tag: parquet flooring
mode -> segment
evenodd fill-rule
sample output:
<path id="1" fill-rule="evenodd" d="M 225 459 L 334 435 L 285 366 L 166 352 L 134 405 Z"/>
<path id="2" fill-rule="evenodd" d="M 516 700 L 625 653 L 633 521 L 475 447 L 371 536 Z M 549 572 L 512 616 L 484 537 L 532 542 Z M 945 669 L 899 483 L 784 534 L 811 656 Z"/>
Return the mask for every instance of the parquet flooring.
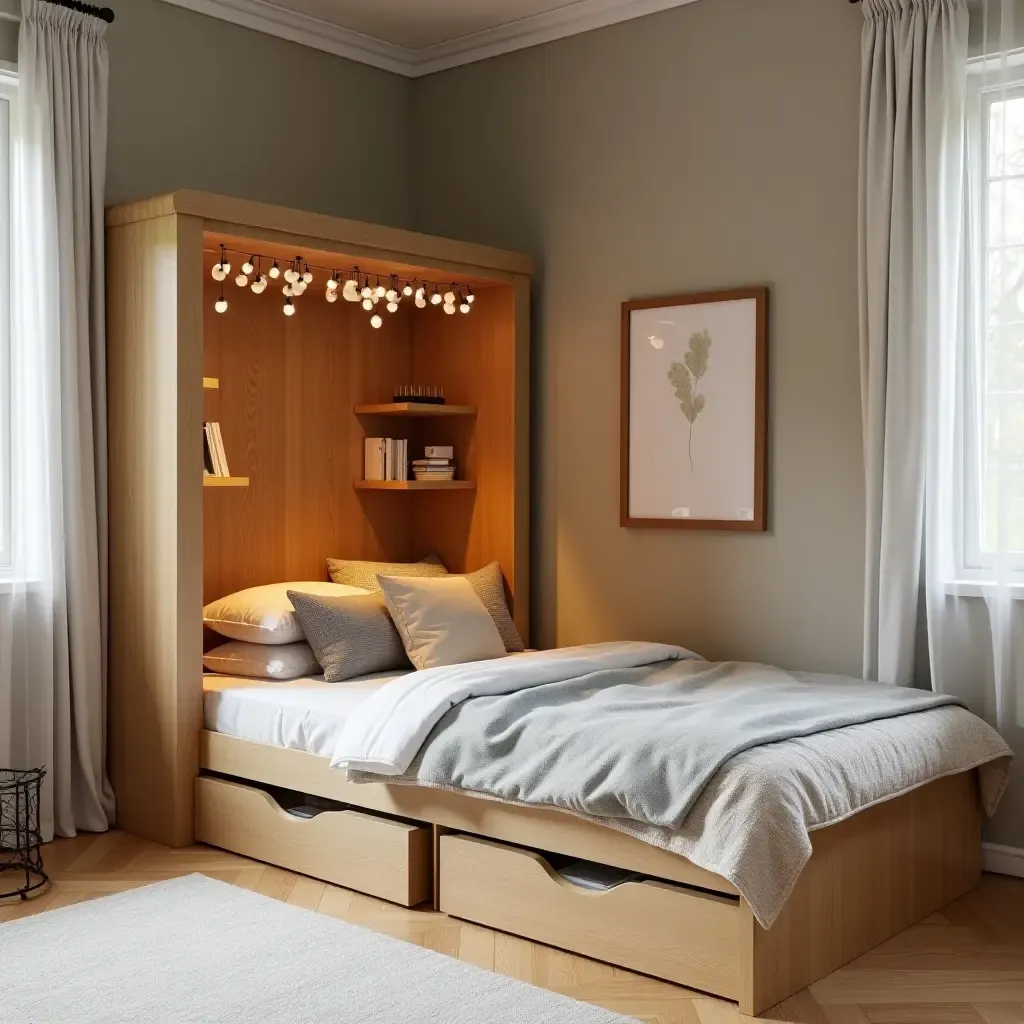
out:
<path id="1" fill-rule="evenodd" d="M 736 1024 L 747 1019 L 732 1004 L 474 925 L 459 922 L 428 910 L 409 910 L 202 845 L 175 851 L 116 831 L 58 841 L 45 847 L 44 858 L 53 883 L 40 896 L 27 902 L 0 902 L 0 923 L 160 880 L 196 872 L 415 943 L 454 957 L 655 1024 Z M 765 1018 L 797 1024 L 1024 1024 L 1024 880 L 986 874 L 977 890 L 766 1013 Z"/>

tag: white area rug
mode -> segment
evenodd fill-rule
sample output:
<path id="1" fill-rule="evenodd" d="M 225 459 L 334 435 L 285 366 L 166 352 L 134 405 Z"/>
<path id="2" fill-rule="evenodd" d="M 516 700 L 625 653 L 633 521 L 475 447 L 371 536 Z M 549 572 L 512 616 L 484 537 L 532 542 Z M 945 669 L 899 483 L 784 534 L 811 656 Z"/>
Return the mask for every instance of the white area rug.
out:
<path id="1" fill-rule="evenodd" d="M 622 1016 L 462 963 L 451 958 L 196 874 L 0 925 L 0 1020 L 5 1024 L 51 1024 L 219 1022 L 226 1024 L 299 1024 L 329 1022 L 361 1024 L 630 1024 Z"/>

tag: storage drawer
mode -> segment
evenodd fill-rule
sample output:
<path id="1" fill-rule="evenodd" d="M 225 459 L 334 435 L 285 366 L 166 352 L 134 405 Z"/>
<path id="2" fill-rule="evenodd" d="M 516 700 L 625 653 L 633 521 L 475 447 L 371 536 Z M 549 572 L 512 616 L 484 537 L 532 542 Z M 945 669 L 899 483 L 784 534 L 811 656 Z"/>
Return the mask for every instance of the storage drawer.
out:
<path id="1" fill-rule="evenodd" d="M 448 914 L 732 999 L 739 997 L 738 950 L 740 916 L 738 901 L 656 881 L 626 882 L 606 892 L 589 891 L 562 880 L 538 853 L 464 835 L 446 835 L 440 839 L 440 909 Z"/>
<path id="2" fill-rule="evenodd" d="M 432 896 L 432 832 L 429 826 L 417 826 L 349 809 L 322 812 L 313 818 L 299 818 L 284 811 L 269 794 L 256 787 L 215 778 L 199 777 L 196 781 L 196 836 L 199 841 L 407 906 L 413 906 Z"/>

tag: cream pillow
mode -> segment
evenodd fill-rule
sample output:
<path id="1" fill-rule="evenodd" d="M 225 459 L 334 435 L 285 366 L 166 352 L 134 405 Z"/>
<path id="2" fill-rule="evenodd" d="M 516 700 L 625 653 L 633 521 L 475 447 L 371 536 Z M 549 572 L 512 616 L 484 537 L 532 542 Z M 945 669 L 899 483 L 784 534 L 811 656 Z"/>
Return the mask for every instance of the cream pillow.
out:
<path id="1" fill-rule="evenodd" d="M 326 596 L 353 596 L 367 594 L 366 590 L 354 586 L 323 582 L 298 582 L 265 585 L 240 591 L 208 604 L 203 611 L 204 625 L 230 639 L 260 644 L 285 644 L 304 640 L 304 635 L 301 624 L 287 595 L 289 590 Z"/>
<path id="2" fill-rule="evenodd" d="M 503 657 L 506 653 L 505 646 L 492 618 L 470 583 L 464 577 L 411 578 L 380 575 L 378 581 L 409 658 L 418 670 Z"/>
<path id="3" fill-rule="evenodd" d="M 389 576 L 418 577 L 434 577 L 447 575 L 447 570 L 437 554 L 431 554 L 416 563 L 384 562 L 327 558 L 328 574 L 335 583 L 360 587 L 369 592 L 379 592 L 378 575 L 382 573 Z"/>
<path id="4" fill-rule="evenodd" d="M 261 679 L 289 680 L 321 673 L 321 668 L 309 644 L 303 641 L 287 644 L 257 644 L 241 641 L 230 641 L 206 652 L 203 657 L 203 664 L 210 672 Z"/>

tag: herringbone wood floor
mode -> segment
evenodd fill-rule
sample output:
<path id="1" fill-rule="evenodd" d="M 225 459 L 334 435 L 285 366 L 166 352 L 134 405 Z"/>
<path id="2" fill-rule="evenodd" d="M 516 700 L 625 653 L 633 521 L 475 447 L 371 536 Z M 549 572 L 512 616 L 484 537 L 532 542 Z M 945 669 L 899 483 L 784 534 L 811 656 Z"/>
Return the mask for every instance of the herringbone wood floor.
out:
<path id="1" fill-rule="evenodd" d="M 746 1019 L 731 1004 L 428 911 L 409 910 L 204 846 L 175 851 L 116 832 L 57 841 L 45 848 L 45 864 L 54 882 L 39 898 L 26 902 L 0 903 L 1 922 L 195 871 L 431 948 L 446 954 L 656 1024 L 735 1024 Z M 770 1019 L 807 1024 L 1024 1024 L 1024 880 L 987 875 L 978 890 L 763 1015 Z"/>

